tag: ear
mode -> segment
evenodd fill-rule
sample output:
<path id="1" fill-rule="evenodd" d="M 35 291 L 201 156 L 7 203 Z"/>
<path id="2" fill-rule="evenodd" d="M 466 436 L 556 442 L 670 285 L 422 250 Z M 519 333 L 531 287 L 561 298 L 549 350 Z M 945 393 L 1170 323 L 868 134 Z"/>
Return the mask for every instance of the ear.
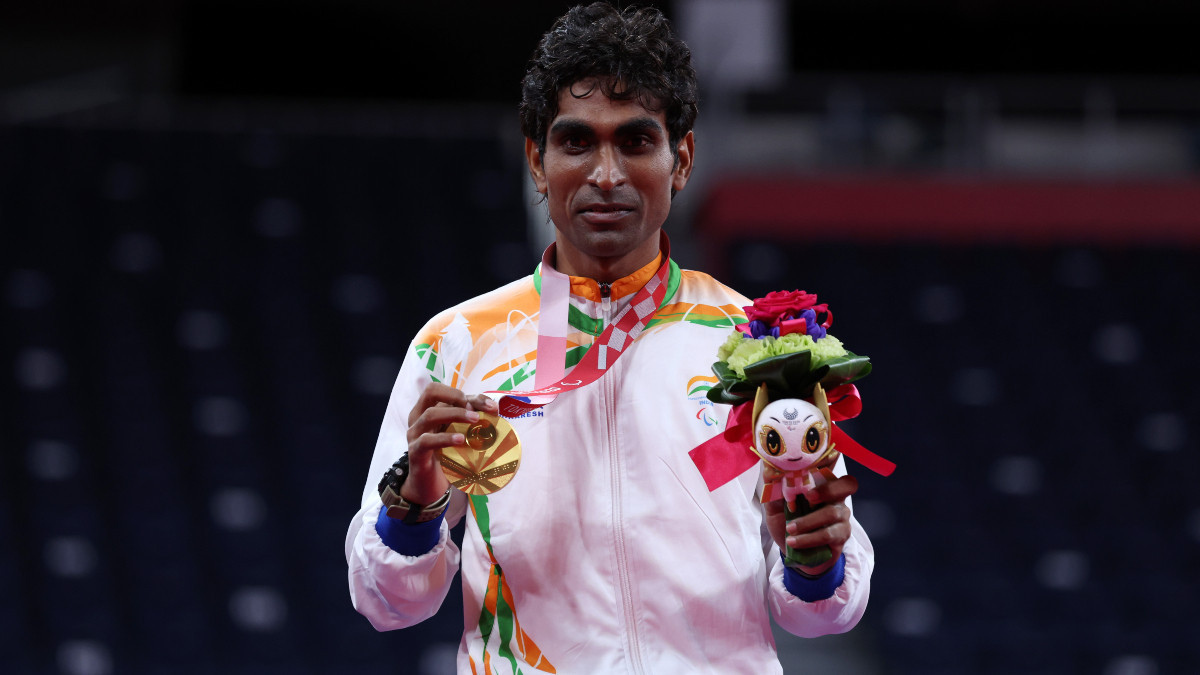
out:
<path id="1" fill-rule="evenodd" d="M 693 166 L 694 150 L 694 135 L 692 131 L 688 131 L 684 138 L 680 141 L 676 149 L 676 155 L 677 159 L 673 175 L 672 186 L 673 190 L 677 192 L 683 189 L 687 183 Z"/>
<path id="2" fill-rule="evenodd" d="M 542 194 L 546 194 L 548 187 L 546 179 L 543 161 L 542 154 L 537 145 L 533 140 L 526 138 L 525 145 L 525 151 L 530 172 L 535 184 L 537 191 Z"/>
<path id="3" fill-rule="evenodd" d="M 814 385 L 813 397 L 815 405 L 819 409 L 827 424 L 831 424 L 831 418 L 826 395 L 820 383 Z"/>
<path id="4" fill-rule="evenodd" d="M 752 411 L 752 427 L 757 425 L 757 420 L 762 410 L 768 405 L 769 401 L 766 384 L 765 383 L 760 386 L 756 393 Z"/>

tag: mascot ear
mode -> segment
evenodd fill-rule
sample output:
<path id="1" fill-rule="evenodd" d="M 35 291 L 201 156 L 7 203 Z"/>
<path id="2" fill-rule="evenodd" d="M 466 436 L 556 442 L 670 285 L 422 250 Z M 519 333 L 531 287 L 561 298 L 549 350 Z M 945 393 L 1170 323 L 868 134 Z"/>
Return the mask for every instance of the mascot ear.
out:
<path id="1" fill-rule="evenodd" d="M 827 424 L 831 422 L 830 413 L 826 396 L 824 391 L 820 383 L 814 385 L 813 397 L 815 405 L 819 409 Z"/>
<path id="2" fill-rule="evenodd" d="M 752 411 L 752 426 L 756 426 L 760 412 L 770 403 L 767 391 L 767 386 L 764 382 L 757 391 Z"/>

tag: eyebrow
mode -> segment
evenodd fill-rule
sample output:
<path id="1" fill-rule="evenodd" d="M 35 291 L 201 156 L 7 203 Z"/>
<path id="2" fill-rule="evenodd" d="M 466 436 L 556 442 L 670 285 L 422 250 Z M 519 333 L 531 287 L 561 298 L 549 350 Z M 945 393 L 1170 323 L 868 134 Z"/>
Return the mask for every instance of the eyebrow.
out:
<path id="1" fill-rule="evenodd" d="M 656 119 L 648 117 L 639 117 L 621 124 L 617 129 L 617 135 L 631 135 L 639 133 L 660 133 L 665 132 L 661 124 Z"/>
<path id="2" fill-rule="evenodd" d="M 649 117 L 637 117 L 619 125 L 616 130 L 617 136 L 626 136 L 641 133 L 664 133 L 664 128 L 656 119 Z M 596 132 L 591 125 L 581 120 L 573 119 L 563 119 L 554 123 L 549 131 L 549 136 L 576 135 L 592 135 Z"/>

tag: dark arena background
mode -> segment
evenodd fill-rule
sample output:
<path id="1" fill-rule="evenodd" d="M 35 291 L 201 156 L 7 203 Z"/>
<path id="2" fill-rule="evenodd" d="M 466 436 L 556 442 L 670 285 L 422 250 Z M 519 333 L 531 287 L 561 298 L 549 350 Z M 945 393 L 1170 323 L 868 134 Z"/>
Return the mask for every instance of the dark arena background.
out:
<path id="1" fill-rule="evenodd" d="M 412 3 L 389 0 L 4 2 L 0 18 L 0 673 L 79 675 L 206 673 L 451 673 L 462 621 L 457 585 L 439 616 L 408 630 L 378 634 L 349 605 L 342 540 L 357 505 L 391 384 L 412 334 L 433 312 L 530 272 L 552 229 L 531 198 L 515 114 L 520 76 L 538 38 L 568 2 Z M 702 85 L 695 174 L 666 223 L 682 265 L 707 270 L 751 297 L 779 288 L 807 288 L 838 309 L 835 333 L 876 364 L 853 435 L 900 466 L 887 480 L 860 469 L 856 512 L 875 543 L 877 560 L 868 614 L 851 634 L 814 640 L 777 636 L 786 673 L 1089 673 L 1139 675 L 1200 672 L 1200 393 L 1200 76 L 1195 3 L 680 0 L 662 4 L 694 51 Z"/>

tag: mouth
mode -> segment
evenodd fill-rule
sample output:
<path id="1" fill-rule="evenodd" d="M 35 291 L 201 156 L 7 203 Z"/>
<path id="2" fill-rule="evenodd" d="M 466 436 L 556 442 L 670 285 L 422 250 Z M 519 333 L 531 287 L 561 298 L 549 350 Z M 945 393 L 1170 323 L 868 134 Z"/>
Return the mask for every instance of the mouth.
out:
<path id="1" fill-rule="evenodd" d="M 635 210 L 633 205 L 622 203 L 593 203 L 585 205 L 579 209 L 578 213 L 585 218 L 591 221 L 598 222 L 611 222 L 619 220 L 630 214 Z"/>

